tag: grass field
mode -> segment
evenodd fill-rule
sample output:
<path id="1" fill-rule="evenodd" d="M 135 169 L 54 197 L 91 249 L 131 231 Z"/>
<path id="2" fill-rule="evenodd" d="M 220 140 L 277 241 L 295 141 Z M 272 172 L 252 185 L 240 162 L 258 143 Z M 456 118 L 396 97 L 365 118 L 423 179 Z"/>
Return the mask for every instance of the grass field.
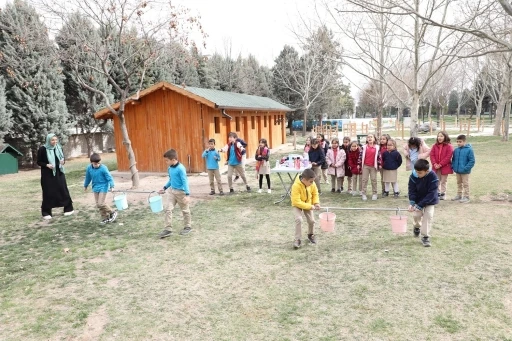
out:
<path id="1" fill-rule="evenodd" d="M 512 235 L 509 230 L 512 225 L 512 183 L 508 176 L 512 157 L 509 144 L 500 142 L 500 137 L 479 137 L 470 139 L 478 162 L 471 176 L 471 204 L 443 201 L 436 207 L 431 248 L 424 248 L 411 232 L 411 216 L 407 235 L 392 235 L 387 212 L 337 211 L 336 232 L 328 233 L 317 230 L 318 246 L 305 245 L 297 251 L 292 248 L 294 228 L 289 202 L 273 205 L 284 191 L 273 174 L 273 194 L 244 193 L 201 201 L 192 208 L 193 232 L 185 237 L 175 235 L 163 240 L 155 238 L 162 228 L 163 215 L 151 213 L 147 205 L 133 206 L 120 213 L 117 223 L 104 226 L 98 225 L 98 212 L 91 206 L 78 206 L 79 214 L 69 217 L 58 216 L 50 223 L 41 222 L 39 171 L 0 177 L 2 198 L 0 228 L 0 340 L 512 340 Z M 407 198 L 387 198 L 365 203 L 349 195 L 328 193 L 330 186 L 322 184 L 325 194 L 320 197 L 322 206 L 351 207 L 407 207 Z M 76 202 L 85 195 L 81 189 L 84 160 L 70 164 L 67 178 L 72 196 Z M 404 168 L 399 172 L 400 187 L 406 192 L 407 174 Z M 449 176 L 448 196 L 455 194 L 455 176 Z M 175 232 L 182 228 L 181 213 L 176 209 Z M 112 169 L 116 164 L 106 160 Z"/>

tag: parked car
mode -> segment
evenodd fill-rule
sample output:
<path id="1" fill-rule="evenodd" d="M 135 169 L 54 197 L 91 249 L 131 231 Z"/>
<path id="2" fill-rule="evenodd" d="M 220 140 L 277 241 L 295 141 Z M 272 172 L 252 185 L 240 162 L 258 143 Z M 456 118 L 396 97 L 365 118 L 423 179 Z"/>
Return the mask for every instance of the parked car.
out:
<path id="1" fill-rule="evenodd" d="M 425 133 L 430 132 L 430 126 L 429 122 L 428 122 L 421 124 L 418 128 L 418 132 Z M 438 128 L 437 129 L 437 124 L 436 122 L 432 122 L 432 131 L 436 131 Z"/>

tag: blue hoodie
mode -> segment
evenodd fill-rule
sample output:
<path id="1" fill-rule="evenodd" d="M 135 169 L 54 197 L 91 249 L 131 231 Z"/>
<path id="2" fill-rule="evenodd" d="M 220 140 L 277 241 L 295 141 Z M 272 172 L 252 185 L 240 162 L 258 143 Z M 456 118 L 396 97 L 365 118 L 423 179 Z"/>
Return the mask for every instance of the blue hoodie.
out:
<path id="1" fill-rule="evenodd" d="M 220 155 L 215 149 L 211 150 L 207 149 L 203 152 L 202 157 L 206 159 L 206 163 L 208 171 L 209 170 L 214 170 L 219 169 L 219 165 Z"/>
<path id="2" fill-rule="evenodd" d="M 422 209 L 428 205 L 435 205 L 439 203 L 438 192 L 438 187 L 439 181 L 434 171 L 429 171 L 424 177 L 420 178 L 415 176 L 411 174 L 409 178 L 408 189 L 410 204 L 417 207 L 418 209 Z"/>
<path id="3" fill-rule="evenodd" d="M 462 174 L 470 174 L 472 169 L 475 164 L 475 158 L 473 150 L 470 144 L 465 144 L 465 145 L 454 149 L 452 160 L 452 168 L 455 173 Z"/>
<path id="4" fill-rule="evenodd" d="M 84 188 L 87 188 L 92 180 L 92 191 L 95 193 L 107 193 L 110 188 L 114 188 L 114 181 L 108 169 L 105 165 L 101 164 L 98 168 L 94 168 L 91 163 L 86 169 L 86 175 L 84 183 Z"/>

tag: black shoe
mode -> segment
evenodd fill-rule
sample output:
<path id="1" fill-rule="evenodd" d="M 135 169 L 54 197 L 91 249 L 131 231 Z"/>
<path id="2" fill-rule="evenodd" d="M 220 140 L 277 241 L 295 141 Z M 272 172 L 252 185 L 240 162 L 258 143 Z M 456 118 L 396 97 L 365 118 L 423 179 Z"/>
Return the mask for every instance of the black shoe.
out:
<path id="1" fill-rule="evenodd" d="M 234 181 L 237 181 L 239 178 L 238 174 L 236 177 L 235 175 Z"/>
<path id="2" fill-rule="evenodd" d="M 394 198 L 399 198 L 400 192 L 394 192 Z"/>
<path id="3" fill-rule="evenodd" d="M 168 230 L 164 230 L 159 234 L 159 238 L 162 238 L 160 239 L 168 237 L 172 234 L 172 231 Z"/>
<path id="4" fill-rule="evenodd" d="M 222 191 L 218 193 L 220 194 L 218 195 L 223 196 L 224 194 L 224 192 Z"/>
<path id="5" fill-rule="evenodd" d="M 331 190 L 331 193 L 335 193 L 336 191 L 333 187 Z"/>
<path id="6" fill-rule="evenodd" d="M 187 227 L 184 228 L 180 233 L 180 235 L 186 235 L 190 233 L 192 229 L 192 228 L 187 226 Z"/>
<path id="7" fill-rule="evenodd" d="M 294 249 L 296 249 L 300 248 L 301 244 L 301 240 L 299 239 L 300 240 L 295 240 L 293 245 Z"/>
<path id="8" fill-rule="evenodd" d="M 384 197 L 388 197 L 389 195 L 389 191 L 386 192 L 385 190 L 382 195 Z"/>
<path id="9" fill-rule="evenodd" d="M 419 237 L 420 233 L 420 228 L 418 227 L 414 227 L 414 228 L 413 232 L 415 237 Z"/>
<path id="10" fill-rule="evenodd" d="M 215 191 L 212 190 L 210 193 L 210 195 L 215 195 Z"/>
<path id="11" fill-rule="evenodd" d="M 247 192 L 251 192 L 251 190 L 250 186 L 246 186 L 246 188 Z"/>
<path id="12" fill-rule="evenodd" d="M 106 224 L 110 222 L 110 218 L 106 218 L 104 219 L 99 223 L 103 224 Z"/>
<path id="13" fill-rule="evenodd" d="M 308 234 L 308 239 L 311 244 L 316 244 L 316 236 L 313 234 Z"/>
<path id="14" fill-rule="evenodd" d="M 439 196 L 439 200 L 445 200 L 445 193 L 440 193 Z"/>
<path id="15" fill-rule="evenodd" d="M 229 194 L 234 194 L 235 193 L 233 188 L 231 188 L 229 192 Z"/>
<path id="16" fill-rule="evenodd" d="M 422 243 L 424 247 L 430 247 L 431 245 L 430 238 L 427 236 L 423 236 L 421 240 Z"/>
<path id="17" fill-rule="evenodd" d="M 109 216 L 108 222 L 114 222 L 116 220 L 118 213 L 117 211 L 112 211 Z"/>
<path id="18" fill-rule="evenodd" d="M 343 189 L 339 189 L 338 188 L 337 193 L 342 193 Z"/>

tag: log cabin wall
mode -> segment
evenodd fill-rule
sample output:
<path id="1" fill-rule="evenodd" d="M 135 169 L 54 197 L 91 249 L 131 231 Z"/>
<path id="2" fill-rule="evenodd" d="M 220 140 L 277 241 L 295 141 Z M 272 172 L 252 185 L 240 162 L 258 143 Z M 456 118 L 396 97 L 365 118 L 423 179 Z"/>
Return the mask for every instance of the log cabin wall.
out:
<path id="1" fill-rule="evenodd" d="M 236 110 L 225 109 L 226 114 L 232 117 L 232 120 L 222 115 L 222 109 L 214 108 L 171 90 L 163 88 L 146 95 L 137 102 L 127 104 L 125 108 L 125 120 L 134 151 L 137 163 L 137 169 L 142 172 L 167 172 L 167 167 L 162 156 L 169 148 L 177 149 L 179 161 L 184 165 L 188 172 L 206 172 L 206 163 L 202 157 L 202 153 L 210 138 L 214 138 L 216 142 L 216 150 L 221 148 L 228 142 L 228 134 L 232 131 L 248 142 L 247 153 L 247 158 L 253 158 L 259 143 L 259 138 L 266 138 L 271 148 L 275 148 L 286 141 L 284 122 L 285 112 L 272 111 Z M 127 153 L 122 141 L 122 135 L 117 115 L 114 119 L 115 138 L 118 166 L 119 171 L 129 171 L 129 163 Z M 222 159 L 219 166 L 223 166 L 226 160 L 225 155 L 221 154 Z"/>
<path id="2" fill-rule="evenodd" d="M 142 98 L 138 104 L 128 104 L 125 108 L 125 120 L 134 151 L 137 163 L 137 170 L 145 172 L 166 172 L 167 168 L 162 155 L 169 149 L 173 148 L 177 150 L 179 160 L 189 172 L 200 172 L 204 169 L 201 155 L 204 148 L 201 121 L 201 105 L 197 101 L 168 90 L 158 90 Z M 122 139 L 118 118 L 114 117 L 114 125 L 118 167 L 119 171 L 129 171 L 128 157 Z"/>

